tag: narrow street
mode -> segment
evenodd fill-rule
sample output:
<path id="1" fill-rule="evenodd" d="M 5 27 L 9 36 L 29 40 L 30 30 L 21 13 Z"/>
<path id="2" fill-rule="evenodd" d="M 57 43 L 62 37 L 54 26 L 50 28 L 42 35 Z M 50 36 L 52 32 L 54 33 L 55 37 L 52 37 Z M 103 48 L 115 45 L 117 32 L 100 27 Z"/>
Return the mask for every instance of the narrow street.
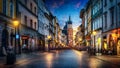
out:
<path id="1" fill-rule="evenodd" d="M 52 50 L 54 51 L 39 53 L 34 53 L 26 55 L 17 56 L 17 61 L 15 65 L 10 65 L 12 66 L 6 65 L 2 65 L 0 68 L 119 68 L 119 65 L 114 64 L 109 62 L 109 61 L 100 59 L 100 57 L 97 58 L 97 56 L 89 56 L 87 52 L 83 51 L 71 50 L 58 50 L 60 51 L 56 50 L 58 51 Z"/>

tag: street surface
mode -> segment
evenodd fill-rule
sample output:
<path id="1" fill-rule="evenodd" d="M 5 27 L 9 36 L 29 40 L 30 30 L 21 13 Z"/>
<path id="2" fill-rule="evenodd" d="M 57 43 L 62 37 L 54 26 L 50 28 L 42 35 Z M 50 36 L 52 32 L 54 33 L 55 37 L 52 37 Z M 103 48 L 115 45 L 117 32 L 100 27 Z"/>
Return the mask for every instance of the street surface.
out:
<path id="1" fill-rule="evenodd" d="M 119 60 L 115 60 L 118 59 L 120 59 L 120 57 L 118 57 L 115 59 L 115 57 L 111 57 L 112 59 L 107 58 L 111 56 L 89 56 L 87 52 L 83 51 L 71 50 L 53 50 L 49 52 L 40 52 L 28 54 L 26 55 L 27 54 L 19 55 L 17 57 L 17 63 L 16 61 L 15 65 L 7 65 L 1 64 L 1 61 L 0 64 L 0 68 L 120 68 L 120 65 L 116 62 L 119 62 Z"/>

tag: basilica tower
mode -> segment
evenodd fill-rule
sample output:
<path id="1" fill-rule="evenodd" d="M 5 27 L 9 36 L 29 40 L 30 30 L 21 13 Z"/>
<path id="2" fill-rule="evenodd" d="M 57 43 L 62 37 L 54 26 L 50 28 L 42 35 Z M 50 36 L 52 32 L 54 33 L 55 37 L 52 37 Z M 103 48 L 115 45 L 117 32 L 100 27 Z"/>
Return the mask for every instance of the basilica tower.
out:
<path id="1" fill-rule="evenodd" d="M 67 29 L 68 41 L 68 46 L 73 46 L 73 30 L 71 18 L 69 15 L 69 21 L 68 19 L 67 26 L 68 26 Z"/>

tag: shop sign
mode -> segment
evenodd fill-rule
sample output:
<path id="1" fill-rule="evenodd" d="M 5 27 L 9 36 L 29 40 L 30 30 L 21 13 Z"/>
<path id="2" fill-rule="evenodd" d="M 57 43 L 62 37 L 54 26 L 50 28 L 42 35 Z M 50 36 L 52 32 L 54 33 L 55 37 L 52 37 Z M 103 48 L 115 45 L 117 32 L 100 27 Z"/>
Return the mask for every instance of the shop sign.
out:
<path id="1" fill-rule="evenodd" d="M 30 37 L 28 36 L 22 36 L 22 39 L 28 39 Z"/>

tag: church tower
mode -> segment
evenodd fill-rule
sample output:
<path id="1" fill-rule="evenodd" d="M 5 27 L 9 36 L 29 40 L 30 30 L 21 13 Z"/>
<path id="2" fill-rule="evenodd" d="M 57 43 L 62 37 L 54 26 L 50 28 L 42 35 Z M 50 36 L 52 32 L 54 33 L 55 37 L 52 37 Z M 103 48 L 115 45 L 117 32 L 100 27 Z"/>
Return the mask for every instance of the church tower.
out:
<path id="1" fill-rule="evenodd" d="M 69 15 L 69 19 L 67 23 L 67 29 L 68 41 L 68 46 L 73 46 L 73 31 L 71 18 Z"/>

